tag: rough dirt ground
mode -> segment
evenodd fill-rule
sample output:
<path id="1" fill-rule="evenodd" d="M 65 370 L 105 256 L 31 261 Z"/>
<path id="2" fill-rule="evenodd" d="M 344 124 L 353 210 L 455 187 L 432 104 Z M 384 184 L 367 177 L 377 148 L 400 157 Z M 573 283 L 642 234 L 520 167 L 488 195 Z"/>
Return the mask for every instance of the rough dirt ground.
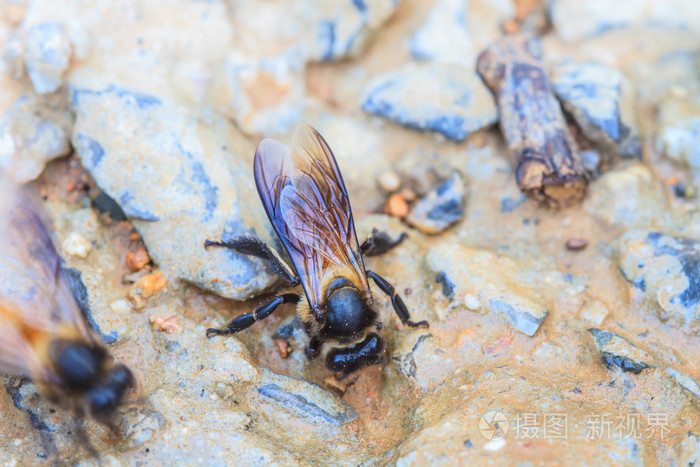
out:
<path id="1" fill-rule="evenodd" d="M 697 181 L 694 171 L 665 157 L 656 147 L 656 106 L 669 89 L 693 89 L 698 71 L 669 66 L 655 74 L 658 57 L 696 51 L 698 42 L 692 31 L 671 30 L 662 37 L 626 30 L 571 42 L 562 41 L 550 27 L 543 37 L 546 61 L 598 59 L 621 68 L 638 88 L 635 104 L 643 150 L 641 160 L 606 157 L 601 176 L 591 181 L 583 204 L 553 212 L 521 198 L 513 174 L 513 164 L 498 129 L 490 127 L 472 133 L 460 144 L 406 128 L 363 112 L 359 104 L 370 79 L 412 60 L 406 43 L 437 2 L 404 0 L 358 56 L 326 63 L 309 63 L 297 77 L 312 104 L 304 107 L 302 119 L 316 125 L 334 150 L 348 187 L 360 239 L 374 227 L 410 236 L 401 246 L 382 256 L 366 259 L 367 266 L 392 281 L 403 295 L 414 320 L 428 319 L 430 329 L 403 328 L 385 296 L 374 290 L 387 344 L 387 364 L 364 369 L 348 378 L 341 398 L 328 387 L 330 375 L 320 360 L 309 362 L 303 356 L 303 339 L 295 333 L 288 359 L 279 354 L 276 332 L 294 317 L 293 307 L 286 307 L 236 337 L 206 340 L 205 328 L 221 325 L 270 298 L 265 294 L 244 302 L 227 299 L 177 279 L 168 269 L 153 265 L 167 279 L 167 286 L 136 307 L 131 299 L 126 255 L 140 244 L 130 223 L 111 221 L 91 207 L 90 198 L 99 190 L 76 153 L 50 163 L 36 183 L 45 198 L 59 247 L 72 232 L 78 232 L 93 245 L 86 259 L 63 254 L 68 266 L 80 271 L 88 292 L 91 315 L 103 334 L 119 336 L 110 346 L 113 355 L 132 369 L 141 387 L 124 410 L 121 442 L 94 421 L 86 421 L 85 433 L 105 464 L 368 464 L 424 465 L 546 463 L 586 465 L 690 465 L 700 459 L 700 391 L 686 380 L 700 381 L 699 317 L 686 322 L 666 312 L 657 300 L 622 274 L 620 254 L 645 256 L 645 251 L 621 252 L 617 238 L 632 228 L 700 239 L 698 200 L 677 197 L 673 187 L 680 180 L 692 187 Z M 138 91 L 169 98 L 192 108 L 212 108 L 246 127 L 229 100 L 217 77 L 196 89 L 192 69 L 215 70 L 222 52 L 194 50 L 168 41 L 167 34 L 198 43 L 196 34 L 216 35 L 217 27 L 201 32 L 187 22 L 189 8 L 220 8 L 186 2 L 147 7 L 139 2 L 114 2 L 113 11 L 137 11 L 145 18 L 126 33 L 105 30 L 102 47 L 72 64 L 75 75 L 95 73 Z M 7 390 L 0 393 L 0 458 L 7 466 L 46 463 L 98 465 L 76 432 L 79 423 L 68 413 L 39 400 L 33 384 L 3 377 Z M 401 186 L 421 195 L 458 170 L 467 186 L 462 220 L 439 235 L 427 235 L 384 213 L 388 195 L 376 180 L 389 170 L 399 176 Z M 626 344 L 643 349 L 646 367 L 637 374 L 606 366 L 589 328 L 603 329 L 629 340 L 613 356 L 620 358 L 634 354 Z M 497 295 L 510 304 L 512 296 L 548 313 L 532 337 L 518 330 L 492 303 Z M 128 36 L 165 34 L 151 51 L 166 50 L 150 77 L 130 53 Z M 510 428 L 501 441 L 480 430 L 481 417 L 492 410 L 504 414 Z M 25 75 L 18 82 L 3 74 L 0 101 L 3 110 L 20 94 L 32 89 Z M 274 107 L 276 83 L 258 79 L 247 92 L 259 107 Z M 244 20 L 216 19 L 234 23 L 232 44 L 253 41 Z M 11 15 L 21 2 L 4 2 L 4 34 L 22 24 Z M 81 24 L 119 29 L 117 12 L 110 21 L 93 12 Z M 151 316 L 176 316 L 175 333 L 165 333 L 151 323 Z M 46 18 L 53 10 L 31 5 L 28 18 Z M 265 135 L 247 129 L 244 144 L 251 148 Z M 583 238 L 588 245 L 580 251 L 566 249 L 567 240 Z M 487 2 L 475 2 L 470 14 L 478 17 Z M 150 179 L 136 173 L 113 176 L 138 178 L 147 187 Z M 663 278 L 677 274 L 671 265 L 657 272 Z M 292 130 L 286 128 L 275 136 L 288 143 Z M 80 9 L 71 2 L 60 22 Z M 465 296 L 477 297 L 478 306 L 465 307 Z M 235 156 L 252 166 L 252 152 Z M 185 71 L 176 67 L 189 60 L 198 63 Z M 254 196 L 244 202 L 263 209 Z M 236 11 L 231 2 L 220 11 Z"/>

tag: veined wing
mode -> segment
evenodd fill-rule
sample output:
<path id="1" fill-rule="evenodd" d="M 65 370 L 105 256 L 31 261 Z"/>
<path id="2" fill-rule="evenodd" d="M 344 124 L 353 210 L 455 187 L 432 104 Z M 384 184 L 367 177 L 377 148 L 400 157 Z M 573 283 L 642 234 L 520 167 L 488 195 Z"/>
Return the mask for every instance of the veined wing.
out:
<path id="1" fill-rule="evenodd" d="M 291 148 L 271 139 L 264 139 L 257 148 L 255 160 L 255 176 L 257 188 L 270 220 L 288 252 L 304 288 L 312 309 L 319 310 L 326 304 L 322 286 L 327 279 L 336 276 L 344 276 L 360 288 L 369 289 L 357 238 L 348 195 L 334 157 L 326 142 L 316 130 L 306 124 L 296 129 Z"/>
<path id="2" fill-rule="evenodd" d="M 69 282 L 46 226 L 46 222 L 38 201 L 28 187 L 19 187 L 5 178 L 0 177 L 0 282 L 0 372 L 37 376 L 37 358 L 36 351 L 49 336 L 72 338 L 80 337 L 93 343 L 97 339 L 88 327 L 75 299 Z"/>

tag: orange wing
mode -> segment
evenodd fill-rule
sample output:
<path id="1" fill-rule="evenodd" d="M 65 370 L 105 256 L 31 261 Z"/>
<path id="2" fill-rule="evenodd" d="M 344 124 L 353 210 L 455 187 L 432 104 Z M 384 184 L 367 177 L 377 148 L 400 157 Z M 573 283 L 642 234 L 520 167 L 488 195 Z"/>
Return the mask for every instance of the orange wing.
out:
<path id="1" fill-rule="evenodd" d="M 324 284 L 331 278 L 339 276 L 345 277 L 363 291 L 369 288 L 356 234 L 348 195 L 334 157 L 326 142 L 316 130 L 306 124 L 297 128 L 294 134 L 291 148 L 271 139 L 264 139 L 256 150 L 254 171 L 257 188 L 269 218 L 291 259 L 304 288 L 312 310 L 319 312 L 325 308 Z"/>
<path id="2" fill-rule="evenodd" d="M 38 202 L 28 188 L 20 188 L 0 175 L 0 278 L 0 373 L 30 376 L 42 382 L 51 382 L 54 378 L 42 364 L 38 351 L 46 340 L 55 337 L 82 338 L 90 342 L 99 342 L 87 325 L 74 297 L 69 281 L 60 263 L 60 259 L 53 244 Z"/>

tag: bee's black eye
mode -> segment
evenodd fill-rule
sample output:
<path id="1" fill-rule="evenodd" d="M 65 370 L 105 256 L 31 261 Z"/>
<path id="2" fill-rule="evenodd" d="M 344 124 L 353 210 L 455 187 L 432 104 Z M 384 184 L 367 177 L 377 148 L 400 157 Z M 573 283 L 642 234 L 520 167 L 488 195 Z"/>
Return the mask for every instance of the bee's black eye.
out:
<path id="1" fill-rule="evenodd" d="M 350 288 L 341 288 L 333 293 L 330 297 L 326 309 L 326 325 L 323 332 L 329 337 L 349 337 L 358 334 L 371 324 L 372 318 L 372 312 L 361 299 L 357 290 Z"/>
<path id="2" fill-rule="evenodd" d="M 76 390 L 83 390 L 92 386 L 99 377 L 102 357 L 96 350 L 79 343 L 70 343 L 61 346 L 56 359 L 55 360 L 57 369 L 64 383 L 68 388 Z"/>

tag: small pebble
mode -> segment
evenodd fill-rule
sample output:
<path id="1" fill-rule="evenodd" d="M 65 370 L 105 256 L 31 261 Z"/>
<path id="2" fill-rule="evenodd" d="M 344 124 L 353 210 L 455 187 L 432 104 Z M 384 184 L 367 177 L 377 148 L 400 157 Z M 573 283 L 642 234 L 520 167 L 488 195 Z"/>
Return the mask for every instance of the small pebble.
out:
<path id="1" fill-rule="evenodd" d="M 583 308 L 580 313 L 581 318 L 586 320 L 597 326 L 600 326 L 610 312 L 601 302 L 596 300 Z"/>
<path id="2" fill-rule="evenodd" d="M 283 358 L 287 359 L 292 350 L 289 344 L 289 342 L 283 339 L 276 339 L 276 343 L 278 351 L 282 357 Z"/>
<path id="3" fill-rule="evenodd" d="M 403 197 L 399 194 L 392 194 L 388 200 L 385 207 L 385 212 L 389 215 L 399 218 L 403 218 L 407 216 L 409 212 L 409 207 Z"/>
<path id="4" fill-rule="evenodd" d="M 400 186 L 400 178 L 394 171 L 388 171 L 383 173 L 379 176 L 378 181 L 379 185 L 385 192 L 390 193 L 394 192 L 398 190 Z"/>
<path id="5" fill-rule="evenodd" d="M 483 148 L 486 144 L 486 132 L 484 131 L 479 131 L 475 133 L 471 135 L 470 134 L 469 140 L 473 145 L 476 148 Z"/>
<path id="6" fill-rule="evenodd" d="M 139 279 L 132 287 L 129 292 L 129 297 L 134 303 L 137 310 L 142 309 L 145 305 L 145 300 L 156 294 L 166 286 L 167 282 L 161 272 L 155 272 Z"/>
<path id="7" fill-rule="evenodd" d="M 409 224 L 426 234 L 438 234 L 460 221 L 464 214 L 465 187 L 460 174 L 457 173 L 438 185 L 414 205 L 413 209 L 407 219 Z"/>
<path id="8" fill-rule="evenodd" d="M 112 312 L 116 314 L 125 314 L 131 312 L 131 306 L 127 300 L 119 299 L 112 302 L 109 306 Z"/>
<path id="9" fill-rule="evenodd" d="M 600 155 L 597 151 L 593 150 L 584 150 L 580 152 L 580 155 L 584 168 L 589 172 L 596 178 L 599 173 L 600 166 L 602 160 Z"/>
<path id="10" fill-rule="evenodd" d="M 400 191 L 400 194 L 407 203 L 411 203 L 417 199 L 417 196 L 415 192 L 409 188 L 405 188 Z"/>
<path id="11" fill-rule="evenodd" d="M 150 261 L 147 251 L 143 245 L 138 245 L 135 252 L 131 251 L 128 251 L 126 257 L 126 264 L 129 269 L 133 272 L 139 271 L 145 267 Z"/>
<path id="12" fill-rule="evenodd" d="M 227 400 L 232 399 L 234 395 L 234 391 L 232 385 L 221 381 L 217 381 L 213 387 L 213 391 L 219 398 L 223 400 Z"/>
<path id="13" fill-rule="evenodd" d="M 588 244 L 588 240 L 581 238 L 573 238 L 566 241 L 566 248 L 569 250 L 578 251 L 586 248 Z"/>
<path id="14" fill-rule="evenodd" d="M 154 327 L 159 331 L 164 332 L 170 334 L 177 333 L 181 333 L 183 329 L 179 322 L 178 315 L 166 316 L 162 316 L 153 314 L 149 316 L 149 320 Z"/>
<path id="15" fill-rule="evenodd" d="M 144 298 L 148 298 L 154 295 L 164 288 L 167 284 L 167 282 L 163 276 L 161 272 L 156 272 L 143 277 L 138 280 L 135 286 L 141 288 L 141 294 Z"/>
<path id="16" fill-rule="evenodd" d="M 687 185 L 681 182 L 679 182 L 674 184 L 673 189 L 675 195 L 679 198 L 691 199 L 695 197 L 696 193 L 696 188 L 692 185 Z"/>
<path id="17" fill-rule="evenodd" d="M 63 250 L 68 254 L 75 257 L 86 258 L 92 249 L 92 244 L 83 236 L 73 231 L 62 243 Z"/>
<path id="18" fill-rule="evenodd" d="M 472 311 L 479 311 L 481 308 L 481 304 L 478 298 L 470 294 L 465 294 L 464 299 L 464 303 L 467 308 Z"/>
<path id="19" fill-rule="evenodd" d="M 514 19 L 509 19 L 502 22 L 501 26 L 503 30 L 506 34 L 515 34 L 520 28 L 520 26 L 518 22 Z"/>
<path id="20" fill-rule="evenodd" d="M 506 443 L 505 439 L 501 437 L 502 438 L 496 438 L 491 440 L 484 445 L 484 449 L 490 451 L 497 451 L 503 448 L 506 444 Z"/>

